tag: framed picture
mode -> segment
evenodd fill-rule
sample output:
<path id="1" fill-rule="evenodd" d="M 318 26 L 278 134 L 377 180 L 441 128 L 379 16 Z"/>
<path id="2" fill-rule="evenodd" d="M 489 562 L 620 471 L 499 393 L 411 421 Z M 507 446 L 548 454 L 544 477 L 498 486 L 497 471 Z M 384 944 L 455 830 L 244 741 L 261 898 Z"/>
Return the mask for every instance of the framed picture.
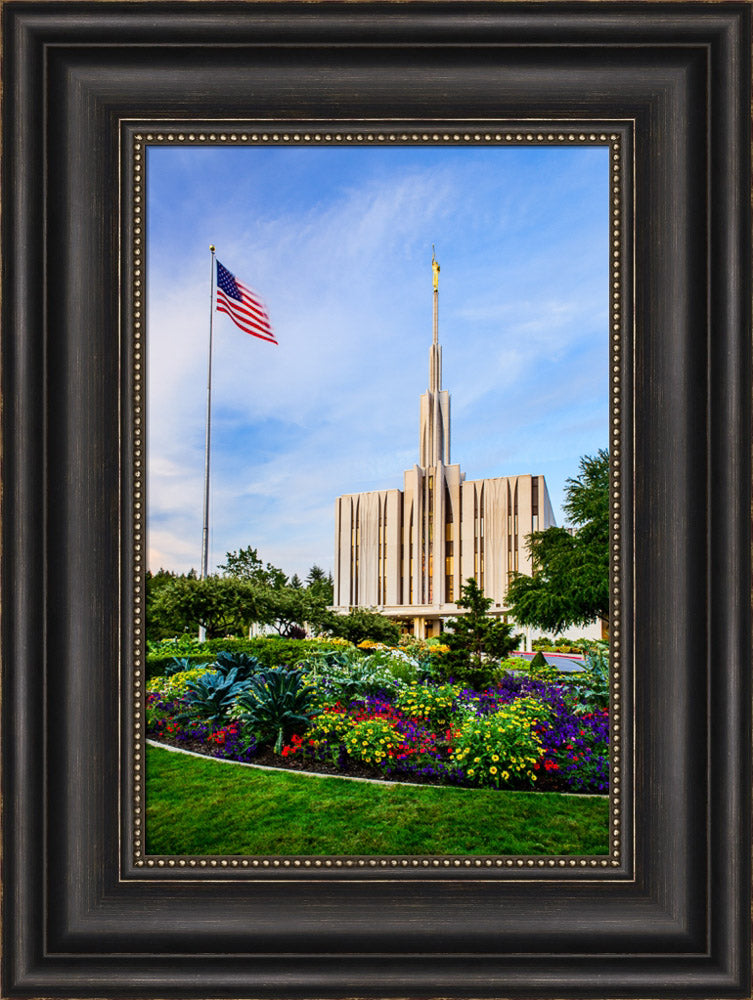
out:
<path id="1" fill-rule="evenodd" d="M 449 997 L 750 997 L 750 498 L 750 5 L 744 3 L 608 4 L 9 3 L 4 13 L 3 571 L 4 996 Z M 340 150 L 431 156 L 483 155 L 486 175 L 512 151 L 602 151 L 607 174 L 608 374 L 610 741 L 607 835 L 600 850 L 332 851 L 153 850 L 150 841 L 146 626 L 149 417 L 156 399 L 148 386 L 157 246 L 150 223 L 150 182 L 160 155 L 184 163 L 218 151 L 262 151 L 285 170 L 284 157 Z M 211 269 L 228 295 L 247 277 L 224 258 L 225 272 Z M 193 794 L 204 816 L 217 794 L 208 775 Z M 167 282 L 176 247 L 160 261 Z"/>
<path id="2" fill-rule="evenodd" d="M 390 126 L 355 135 L 311 125 L 286 137 L 265 129 L 217 131 L 200 124 L 135 133 L 131 146 L 135 187 L 145 190 L 146 298 L 146 498 L 146 688 L 133 699 L 150 745 L 137 756 L 147 776 L 137 863 L 177 865 L 176 856 L 269 856 L 369 855 L 375 864 L 434 855 L 537 856 L 537 868 L 582 857 L 585 867 L 620 866 L 630 755 L 616 707 L 611 742 L 616 783 L 610 800 L 608 645 L 599 616 L 609 619 L 609 400 L 621 401 L 621 350 L 610 351 L 610 314 L 621 323 L 633 275 L 623 247 L 625 142 L 618 132 L 544 131 L 445 129 L 440 139 L 416 139 Z M 570 604 L 533 629 L 507 601 L 516 571 L 533 583 L 526 538 L 542 531 L 573 564 L 587 563 L 600 581 L 584 610 L 576 602 L 576 572 L 560 571 L 556 592 Z M 206 760 L 186 760 L 186 753 L 243 765 L 205 772 L 231 784 L 200 816 Z M 583 514 L 581 542 L 562 525 L 570 495 Z M 619 642 L 613 658 L 613 680 L 625 690 Z M 133 234 L 124 240 L 142 261 L 141 240 Z"/>

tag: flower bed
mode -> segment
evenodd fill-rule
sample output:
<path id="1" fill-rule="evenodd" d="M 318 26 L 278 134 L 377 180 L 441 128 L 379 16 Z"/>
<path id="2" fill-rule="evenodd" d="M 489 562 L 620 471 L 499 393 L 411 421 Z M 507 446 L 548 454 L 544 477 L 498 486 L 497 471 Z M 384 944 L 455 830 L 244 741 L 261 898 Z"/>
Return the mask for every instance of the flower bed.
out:
<path id="1" fill-rule="evenodd" d="M 293 669 L 266 670 L 249 661 L 230 677 L 208 666 L 150 680 L 147 701 L 147 734 L 154 739 L 226 759 L 327 773 L 495 789 L 535 789 L 604 794 L 608 791 L 609 710 L 604 705 L 604 678 L 568 677 L 537 679 L 516 664 L 495 683 L 479 691 L 460 684 L 434 682 L 414 654 L 382 647 L 361 651 L 350 649 L 336 654 L 326 651 Z M 227 697 L 211 698 L 214 681 L 220 693 L 228 691 Z"/>

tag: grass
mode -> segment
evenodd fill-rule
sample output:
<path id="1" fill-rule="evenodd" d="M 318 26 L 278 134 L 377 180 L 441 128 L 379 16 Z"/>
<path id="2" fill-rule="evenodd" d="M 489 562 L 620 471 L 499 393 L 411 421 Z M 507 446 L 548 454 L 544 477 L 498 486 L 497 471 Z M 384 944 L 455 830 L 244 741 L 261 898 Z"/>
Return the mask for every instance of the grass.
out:
<path id="1" fill-rule="evenodd" d="M 288 772 L 268 772 L 180 754 L 149 746 L 147 750 L 147 782 L 146 849 L 149 854 L 179 855 L 406 854 L 590 855 L 608 853 L 608 801 L 606 797 L 580 797 L 555 794 L 373 784 L 333 777 L 321 778 Z"/>

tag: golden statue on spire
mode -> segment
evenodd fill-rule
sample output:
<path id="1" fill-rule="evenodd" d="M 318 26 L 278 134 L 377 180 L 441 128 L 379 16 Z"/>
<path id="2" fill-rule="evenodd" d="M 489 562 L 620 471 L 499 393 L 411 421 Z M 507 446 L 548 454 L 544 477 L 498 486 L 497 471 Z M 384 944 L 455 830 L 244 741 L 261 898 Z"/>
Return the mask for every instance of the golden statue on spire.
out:
<path id="1" fill-rule="evenodd" d="M 433 243 L 432 248 L 432 259 L 433 281 L 433 286 L 435 291 L 438 290 L 438 283 L 439 279 L 440 267 L 436 259 L 435 252 L 435 247 Z"/>

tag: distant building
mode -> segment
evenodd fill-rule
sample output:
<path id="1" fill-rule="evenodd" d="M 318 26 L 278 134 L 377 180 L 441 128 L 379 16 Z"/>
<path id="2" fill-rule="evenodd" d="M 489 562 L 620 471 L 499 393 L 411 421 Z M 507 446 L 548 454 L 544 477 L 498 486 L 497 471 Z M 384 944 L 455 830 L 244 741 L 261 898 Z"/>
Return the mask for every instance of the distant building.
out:
<path id="1" fill-rule="evenodd" d="M 433 340 L 429 354 L 429 389 L 420 398 L 419 463 L 404 473 L 404 490 L 392 489 L 339 496 L 335 503 L 334 607 L 341 612 L 354 607 L 375 608 L 390 618 L 401 620 L 419 637 L 439 635 L 442 620 L 458 613 L 456 602 L 463 583 L 473 576 L 486 596 L 494 601 L 490 612 L 504 614 L 507 586 L 513 572 L 531 573 L 531 563 L 525 544 L 526 535 L 556 524 L 544 477 L 532 474 L 470 481 L 450 459 L 450 393 L 442 388 L 442 354 L 438 339 L 438 287 L 439 265 L 433 258 Z"/>

